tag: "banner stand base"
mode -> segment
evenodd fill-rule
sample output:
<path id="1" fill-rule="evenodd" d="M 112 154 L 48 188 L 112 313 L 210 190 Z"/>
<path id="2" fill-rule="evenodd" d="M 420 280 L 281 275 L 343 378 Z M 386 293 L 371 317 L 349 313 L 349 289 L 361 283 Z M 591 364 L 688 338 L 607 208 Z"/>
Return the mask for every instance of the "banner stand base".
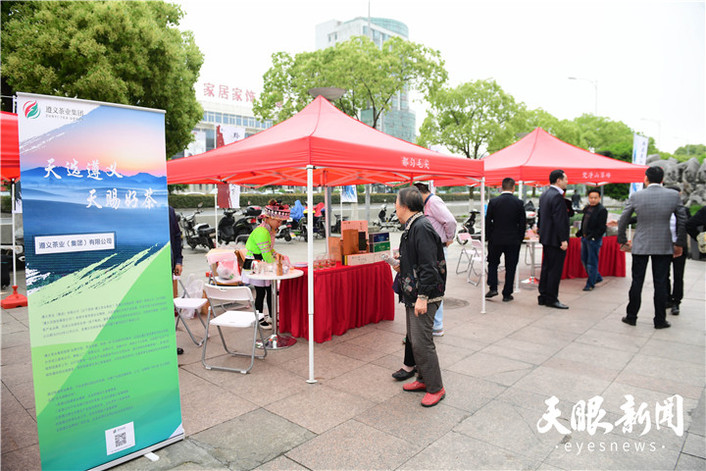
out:
<path id="1" fill-rule="evenodd" d="M 100 465 L 89 470 L 90 471 L 99 471 L 108 469 L 136 458 L 144 456 L 146 457 L 154 451 L 160 449 L 173 443 L 175 443 L 184 439 L 186 435 L 182 434 L 150 446 L 121 457 L 117 459 Z"/>
<path id="2" fill-rule="evenodd" d="M 26 296 L 18 293 L 17 290 L 18 286 L 13 284 L 13 293 L 5 298 L 1 302 L 1 307 L 4 309 L 8 309 L 20 307 L 27 306 L 28 304 Z"/>

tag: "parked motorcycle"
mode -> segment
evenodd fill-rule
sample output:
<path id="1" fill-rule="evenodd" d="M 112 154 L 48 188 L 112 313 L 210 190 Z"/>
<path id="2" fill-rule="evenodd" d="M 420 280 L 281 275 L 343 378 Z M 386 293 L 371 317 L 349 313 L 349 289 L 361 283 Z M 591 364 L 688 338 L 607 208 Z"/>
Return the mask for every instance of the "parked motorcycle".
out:
<path id="1" fill-rule="evenodd" d="M 241 217 L 237 219 L 233 215 L 239 211 L 231 209 L 224 210 L 224 217 L 219 221 L 218 230 L 219 241 L 224 244 L 231 242 L 237 242 L 238 237 L 249 235 L 258 224 L 257 217 L 261 214 L 262 210 L 260 206 L 248 206 L 245 210 L 241 212 Z"/>
<path id="2" fill-rule="evenodd" d="M 395 230 L 404 230 L 404 225 L 400 223 L 400 222 L 394 209 L 388 217 L 387 212 L 387 204 L 383 204 L 379 213 L 378 214 L 378 223 L 382 229 Z"/>
<path id="3" fill-rule="evenodd" d="M 187 244 L 193 249 L 200 245 L 201 245 L 210 250 L 215 247 L 214 238 L 216 229 L 209 226 L 209 223 L 204 223 L 196 224 L 196 215 L 202 212 L 201 208 L 204 203 L 200 203 L 194 213 L 186 217 L 181 214 L 177 215 L 178 221 L 181 225 L 184 238 Z"/>
<path id="4" fill-rule="evenodd" d="M 475 231 L 476 216 L 481 213 L 475 210 L 471 211 L 469 216 L 466 220 L 461 226 L 456 236 L 456 241 L 461 245 L 465 245 L 469 239 L 464 237 L 459 237 L 459 234 L 467 233 L 471 235 L 475 234 L 476 230 Z"/>

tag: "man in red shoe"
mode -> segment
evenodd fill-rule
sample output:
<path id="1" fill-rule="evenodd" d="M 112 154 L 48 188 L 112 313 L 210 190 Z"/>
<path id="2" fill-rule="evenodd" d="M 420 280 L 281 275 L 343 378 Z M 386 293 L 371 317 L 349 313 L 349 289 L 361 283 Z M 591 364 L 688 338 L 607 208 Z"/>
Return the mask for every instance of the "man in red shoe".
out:
<path id="1" fill-rule="evenodd" d="M 444 296 L 446 277 L 446 264 L 441 239 L 427 218 L 423 215 L 424 203 L 421 193 L 416 187 L 406 187 L 399 191 L 396 202 L 396 213 L 401 223 L 406 225 L 400 241 L 400 263 L 399 268 L 401 299 L 405 303 L 407 332 L 407 338 L 411 345 L 418 372 L 417 380 L 402 387 L 406 391 L 426 391 L 421 403 L 425 407 L 434 406 L 446 396 L 434 343 L 433 332 L 434 316 Z"/>

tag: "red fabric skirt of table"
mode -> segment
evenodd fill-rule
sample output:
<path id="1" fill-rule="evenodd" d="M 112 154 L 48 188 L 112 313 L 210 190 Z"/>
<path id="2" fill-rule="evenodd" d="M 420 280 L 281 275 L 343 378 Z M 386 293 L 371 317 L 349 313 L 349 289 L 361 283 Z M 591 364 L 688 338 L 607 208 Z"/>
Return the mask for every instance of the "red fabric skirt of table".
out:
<path id="1" fill-rule="evenodd" d="M 314 340 L 319 343 L 330 340 L 333 335 L 341 335 L 350 329 L 385 320 L 394 320 L 394 294 L 392 290 L 393 279 L 390 267 L 385 261 L 376 263 L 354 266 L 346 266 L 338 265 L 332 268 L 318 269 L 314 271 Z M 280 315 L 279 322 L 279 332 L 289 332 L 295 337 L 308 338 L 308 314 L 307 269 L 303 268 L 304 276 L 298 278 L 281 281 L 279 296 Z"/>
<path id="2" fill-rule="evenodd" d="M 599 273 L 604 277 L 609 276 L 622 277 L 626 277 L 626 269 L 625 252 L 621 251 L 617 242 L 617 236 L 607 236 L 602 238 L 602 244 L 599 254 Z M 581 238 L 573 237 L 570 239 L 562 274 L 562 279 L 573 278 L 587 278 L 588 276 L 581 261 Z"/>

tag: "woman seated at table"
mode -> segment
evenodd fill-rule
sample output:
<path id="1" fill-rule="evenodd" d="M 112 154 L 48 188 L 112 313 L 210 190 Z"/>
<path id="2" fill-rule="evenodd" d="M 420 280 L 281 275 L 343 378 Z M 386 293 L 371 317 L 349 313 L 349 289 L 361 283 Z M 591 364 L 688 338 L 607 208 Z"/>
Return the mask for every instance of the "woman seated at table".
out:
<path id="1" fill-rule="evenodd" d="M 278 229 L 283 222 L 289 219 L 291 209 L 286 205 L 280 205 L 273 198 L 264 209 L 262 222 L 250 235 L 246 243 L 247 256 L 243 267 L 249 269 L 254 260 L 261 260 L 267 263 L 273 263 L 282 256 L 273 249 Z M 272 314 L 271 297 L 271 282 L 262 280 L 248 280 L 251 285 L 255 286 L 256 295 L 255 300 L 255 307 L 258 312 L 263 312 L 265 296 L 267 298 L 268 310 Z M 260 321 L 261 328 L 272 329 L 270 316 L 267 316 Z"/>

